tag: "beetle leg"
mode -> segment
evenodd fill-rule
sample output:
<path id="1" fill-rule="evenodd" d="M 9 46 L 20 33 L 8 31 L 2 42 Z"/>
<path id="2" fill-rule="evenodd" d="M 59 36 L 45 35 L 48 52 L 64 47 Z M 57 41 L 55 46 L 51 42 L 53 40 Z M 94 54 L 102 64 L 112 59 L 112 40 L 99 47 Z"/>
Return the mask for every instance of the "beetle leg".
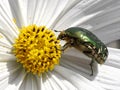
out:
<path id="1" fill-rule="evenodd" d="M 67 49 L 69 47 L 74 46 L 74 39 L 70 39 L 62 48 L 61 50 L 63 51 Z"/>
<path id="2" fill-rule="evenodd" d="M 92 72 L 90 76 L 93 76 L 93 67 L 94 59 L 92 59 L 92 61 L 90 63 L 91 70 Z"/>
<path id="3" fill-rule="evenodd" d="M 71 44 L 70 43 L 66 43 L 62 48 L 61 50 L 63 51 L 67 49 L 67 48 L 71 46 Z"/>
<path id="4" fill-rule="evenodd" d="M 60 50 L 61 52 L 61 49 L 59 49 L 55 46 L 56 51 L 57 50 Z"/>

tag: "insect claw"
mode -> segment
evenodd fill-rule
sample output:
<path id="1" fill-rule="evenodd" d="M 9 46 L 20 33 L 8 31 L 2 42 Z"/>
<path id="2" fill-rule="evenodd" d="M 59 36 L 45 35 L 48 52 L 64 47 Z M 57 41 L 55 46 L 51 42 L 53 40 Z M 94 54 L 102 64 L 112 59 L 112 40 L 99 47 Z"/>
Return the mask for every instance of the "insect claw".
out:
<path id="1" fill-rule="evenodd" d="M 60 51 L 64 52 L 65 49 L 63 48 L 59 49 L 56 47 L 55 46 L 56 50 L 60 50 Z"/>
<path id="2" fill-rule="evenodd" d="M 93 72 L 89 75 L 92 76 L 93 76 Z"/>

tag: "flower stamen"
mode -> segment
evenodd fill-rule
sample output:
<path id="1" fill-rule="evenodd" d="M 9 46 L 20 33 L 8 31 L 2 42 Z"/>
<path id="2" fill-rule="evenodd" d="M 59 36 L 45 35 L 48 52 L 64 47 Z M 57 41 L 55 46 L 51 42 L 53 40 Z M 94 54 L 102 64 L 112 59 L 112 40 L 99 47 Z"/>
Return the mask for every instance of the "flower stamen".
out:
<path id="1" fill-rule="evenodd" d="M 13 46 L 14 47 L 13 52 L 15 55 L 17 59 L 17 62 L 21 63 L 26 70 L 28 72 L 32 72 L 34 74 L 41 75 L 43 73 L 48 71 L 49 70 L 53 70 L 55 65 L 58 64 L 59 64 L 59 60 L 61 56 L 60 46 L 59 42 L 60 42 L 56 37 L 52 30 L 47 29 L 45 26 L 42 26 L 38 27 L 35 25 L 29 25 L 31 26 L 23 27 L 20 31 L 20 33 Z"/>

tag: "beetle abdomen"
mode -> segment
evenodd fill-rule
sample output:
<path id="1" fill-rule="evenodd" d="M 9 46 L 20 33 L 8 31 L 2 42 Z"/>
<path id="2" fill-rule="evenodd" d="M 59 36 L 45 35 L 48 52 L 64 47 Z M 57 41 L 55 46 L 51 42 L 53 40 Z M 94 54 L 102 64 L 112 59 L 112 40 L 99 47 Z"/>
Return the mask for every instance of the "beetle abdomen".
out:
<path id="1" fill-rule="evenodd" d="M 77 41 L 75 41 L 76 45 L 75 43 L 74 47 L 82 52 L 89 57 L 95 60 L 100 64 L 103 64 L 105 61 L 107 57 L 108 53 L 106 46 L 98 39 L 97 38 L 96 36 L 97 41 L 96 42 L 90 38 L 90 39 L 85 36 L 84 36 L 79 39 L 75 38 L 73 39 Z"/>

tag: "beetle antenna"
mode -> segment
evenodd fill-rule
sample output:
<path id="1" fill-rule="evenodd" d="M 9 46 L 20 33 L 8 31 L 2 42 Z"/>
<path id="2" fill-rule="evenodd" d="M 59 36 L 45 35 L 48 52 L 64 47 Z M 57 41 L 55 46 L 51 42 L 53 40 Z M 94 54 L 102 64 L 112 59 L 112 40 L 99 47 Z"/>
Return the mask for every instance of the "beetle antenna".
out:
<path id="1" fill-rule="evenodd" d="M 56 32 L 60 32 L 62 31 L 54 30 Z"/>

